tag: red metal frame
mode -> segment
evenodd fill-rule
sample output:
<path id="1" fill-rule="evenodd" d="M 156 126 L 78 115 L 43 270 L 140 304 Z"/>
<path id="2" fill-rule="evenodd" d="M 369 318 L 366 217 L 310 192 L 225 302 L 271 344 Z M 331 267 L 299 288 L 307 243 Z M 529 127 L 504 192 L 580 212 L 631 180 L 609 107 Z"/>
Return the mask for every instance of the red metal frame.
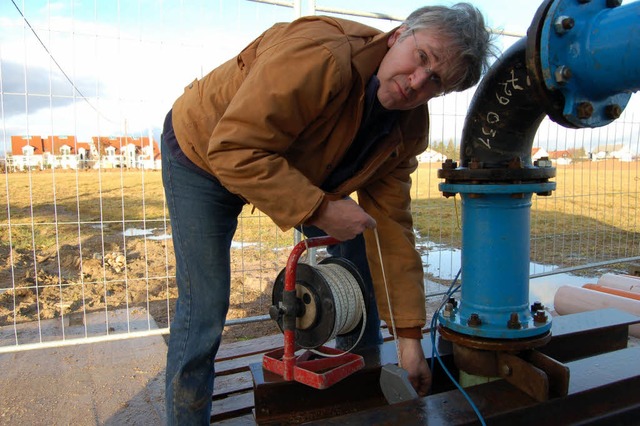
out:
<path id="1" fill-rule="evenodd" d="M 299 356 L 295 356 L 296 347 L 295 340 L 295 327 L 290 327 L 288 321 L 283 321 L 284 347 L 267 353 L 263 357 L 263 369 L 282 376 L 285 381 L 296 381 L 318 389 L 325 389 L 364 367 L 364 359 L 360 355 L 344 352 L 340 350 L 324 346 L 318 348 L 317 352 L 330 354 L 330 357 L 311 359 L 312 354 L 309 350 Z M 296 276 L 296 271 L 299 258 L 307 248 L 337 244 L 339 241 L 332 237 L 317 237 L 308 239 L 297 244 L 290 255 L 286 267 L 284 292 L 295 292 Z M 296 315 L 292 307 L 288 307 L 284 315 Z"/>

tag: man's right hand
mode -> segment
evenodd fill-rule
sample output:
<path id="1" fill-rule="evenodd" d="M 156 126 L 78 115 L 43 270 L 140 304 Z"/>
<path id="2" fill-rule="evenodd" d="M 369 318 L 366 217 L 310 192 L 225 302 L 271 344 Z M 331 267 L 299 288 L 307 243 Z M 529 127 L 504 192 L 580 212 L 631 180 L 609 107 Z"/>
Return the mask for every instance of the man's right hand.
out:
<path id="1" fill-rule="evenodd" d="M 339 200 L 329 201 L 317 212 L 312 221 L 308 223 L 321 229 L 330 236 L 342 241 L 353 239 L 367 228 L 372 229 L 376 227 L 376 221 L 368 214 L 353 200 L 349 198 L 345 198 Z"/>

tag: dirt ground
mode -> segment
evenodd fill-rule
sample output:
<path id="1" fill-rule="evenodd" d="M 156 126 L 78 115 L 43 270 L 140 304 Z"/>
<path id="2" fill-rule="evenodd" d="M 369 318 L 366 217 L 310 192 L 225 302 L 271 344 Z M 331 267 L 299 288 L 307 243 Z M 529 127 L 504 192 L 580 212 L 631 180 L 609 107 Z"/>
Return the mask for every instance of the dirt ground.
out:
<path id="1" fill-rule="evenodd" d="M 121 230 L 107 233 L 103 229 L 100 235 L 83 236 L 82 244 L 60 244 L 58 251 L 53 247 L 38 247 L 35 251 L 31 248 L 9 251 L 5 244 L 0 247 L 0 293 L 0 326 L 33 321 L 80 315 L 96 311 L 111 311 L 122 308 L 139 306 L 148 310 L 160 329 L 166 327 L 173 315 L 177 293 L 174 276 L 175 270 L 171 240 L 166 238 L 153 239 L 136 236 L 123 237 Z M 228 318 L 241 318 L 267 314 L 271 296 L 271 283 L 277 274 L 279 265 L 286 265 L 286 259 L 281 255 L 245 246 L 232 252 L 232 286 L 231 305 Z M 226 327 L 224 341 L 241 340 L 279 332 L 274 322 L 268 321 Z"/>

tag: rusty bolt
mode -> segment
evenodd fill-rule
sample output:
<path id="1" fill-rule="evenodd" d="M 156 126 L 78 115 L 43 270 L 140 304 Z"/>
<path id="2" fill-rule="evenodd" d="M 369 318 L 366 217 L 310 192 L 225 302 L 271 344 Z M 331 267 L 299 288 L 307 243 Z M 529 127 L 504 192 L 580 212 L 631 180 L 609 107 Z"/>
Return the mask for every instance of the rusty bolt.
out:
<path id="1" fill-rule="evenodd" d="M 542 168 L 549 168 L 553 165 L 549 158 L 550 157 L 542 157 L 539 159 L 534 161 L 534 166 Z"/>
<path id="2" fill-rule="evenodd" d="M 446 159 L 444 163 L 442 163 L 442 168 L 445 169 L 449 170 L 457 168 L 457 162 L 456 162 L 451 159 Z"/>
<path id="3" fill-rule="evenodd" d="M 558 67 L 557 67 L 554 73 L 556 82 L 561 84 L 567 82 L 571 79 L 572 75 L 572 71 L 568 66 L 562 65 Z"/>
<path id="4" fill-rule="evenodd" d="M 484 164 L 476 159 L 472 159 L 469 163 L 469 169 L 482 169 Z"/>
<path id="5" fill-rule="evenodd" d="M 578 118 L 581 119 L 587 119 L 591 117 L 593 113 L 594 109 L 592 104 L 589 102 L 584 101 L 586 102 L 581 102 L 577 104 L 576 110 Z"/>
<path id="6" fill-rule="evenodd" d="M 510 314 L 510 318 L 507 323 L 507 327 L 510 329 L 519 329 L 523 326 L 522 325 L 519 319 L 518 314 L 517 312 L 513 312 Z"/>
<path id="7" fill-rule="evenodd" d="M 449 297 L 447 303 L 450 303 L 455 309 L 458 305 L 458 304 L 457 300 L 453 297 Z"/>
<path id="8" fill-rule="evenodd" d="M 622 0 L 607 0 L 606 4 L 608 8 L 613 8 L 621 6 L 622 2 Z"/>
<path id="9" fill-rule="evenodd" d="M 617 119 L 621 116 L 622 112 L 622 108 L 617 104 L 610 104 L 612 105 L 607 105 L 605 108 L 605 113 L 606 117 L 613 120 Z"/>
<path id="10" fill-rule="evenodd" d="M 556 19 L 556 20 L 554 24 L 555 29 L 558 34 L 563 34 L 572 29 L 575 25 L 575 20 L 572 18 L 568 16 L 561 16 Z"/>
<path id="11" fill-rule="evenodd" d="M 453 305 L 450 303 L 446 303 L 443 312 L 443 316 L 446 318 L 448 318 L 452 316 L 453 314 Z"/>
<path id="12" fill-rule="evenodd" d="M 521 158 L 519 157 L 514 157 L 508 162 L 507 167 L 509 169 L 521 169 L 523 168 L 523 164 Z"/>
<path id="13" fill-rule="evenodd" d="M 472 313 L 469 318 L 467 322 L 468 325 L 472 327 L 476 327 L 481 325 L 483 323 L 482 322 L 478 314 L 476 313 Z"/>
<path id="14" fill-rule="evenodd" d="M 536 311 L 533 317 L 534 323 L 546 323 L 548 319 L 548 317 L 545 311 L 541 309 Z"/>
<path id="15" fill-rule="evenodd" d="M 444 192 L 442 193 L 445 198 L 453 197 L 457 194 L 455 193 L 448 192 Z"/>
<path id="16" fill-rule="evenodd" d="M 531 306 L 531 312 L 535 312 L 539 310 L 543 310 L 544 308 L 543 304 L 539 301 L 535 301 Z"/>

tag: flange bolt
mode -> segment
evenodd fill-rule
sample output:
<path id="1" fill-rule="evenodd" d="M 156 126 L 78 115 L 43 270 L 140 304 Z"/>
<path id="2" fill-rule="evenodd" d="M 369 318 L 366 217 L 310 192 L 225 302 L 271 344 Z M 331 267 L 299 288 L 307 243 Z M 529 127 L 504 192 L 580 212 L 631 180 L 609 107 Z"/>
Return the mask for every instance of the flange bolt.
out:
<path id="1" fill-rule="evenodd" d="M 580 102 L 579 104 L 578 102 L 576 109 L 577 115 L 579 119 L 587 119 L 591 117 L 593 113 L 594 109 L 592 104 L 589 102 Z"/>
<path id="2" fill-rule="evenodd" d="M 539 310 L 544 310 L 544 305 L 539 301 L 535 301 L 531 306 L 531 312 L 535 312 L 534 313 Z"/>
<path id="3" fill-rule="evenodd" d="M 557 83 L 565 83 L 569 81 L 571 79 L 572 75 L 572 71 L 568 66 L 562 65 L 558 67 L 557 67 L 554 74 L 555 75 L 555 79 Z"/>
<path id="4" fill-rule="evenodd" d="M 556 19 L 556 20 L 554 25 L 555 29 L 558 34 L 563 34 L 572 29 L 575 25 L 575 20 L 571 17 L 565 16 L 561 16 Z"/>
<path id="5" fill-rule="evenodd" d="M 605 113 L 606 117 L 613 120 L 617 119 L 621 116 L 622 112 L 622 108 L 617 104 L 610 104 L 612 105 L 607 105 L 605 108 Z"/>
<path id="6" fill-rule="evenodd" d="M 467 325 L 471 327 L 476 327 L 481 325 L 483 323 L 482 322 L 478 314 L 476 313 L 472 313 L 469 318 L 467 322 Z"/>
<path id="7" fill-rule="evenodd" d="M 519 329 L 523 326 L 522 325 L 519 319 L 518 314 L 517 312 L 512 312 L 510 315 L 510 319 L 508 320 L 507 325 L 508 329 Z"/>
<path id="8" fill-rule="evenodd" d="M 548 319 L 548 317 L 545 311 L 546 310 L 537 310 L 534 315 L 533 317 L 534 323 L 546 323 Z"/>
<path id="9" fill-rule="evenodd" d="M 457 162 L 456 162 L 451 159 L 446 159 L 445 162 L 442 163 L 442 168 L 447 170 L 451 170 L 457 168 Z"/>

